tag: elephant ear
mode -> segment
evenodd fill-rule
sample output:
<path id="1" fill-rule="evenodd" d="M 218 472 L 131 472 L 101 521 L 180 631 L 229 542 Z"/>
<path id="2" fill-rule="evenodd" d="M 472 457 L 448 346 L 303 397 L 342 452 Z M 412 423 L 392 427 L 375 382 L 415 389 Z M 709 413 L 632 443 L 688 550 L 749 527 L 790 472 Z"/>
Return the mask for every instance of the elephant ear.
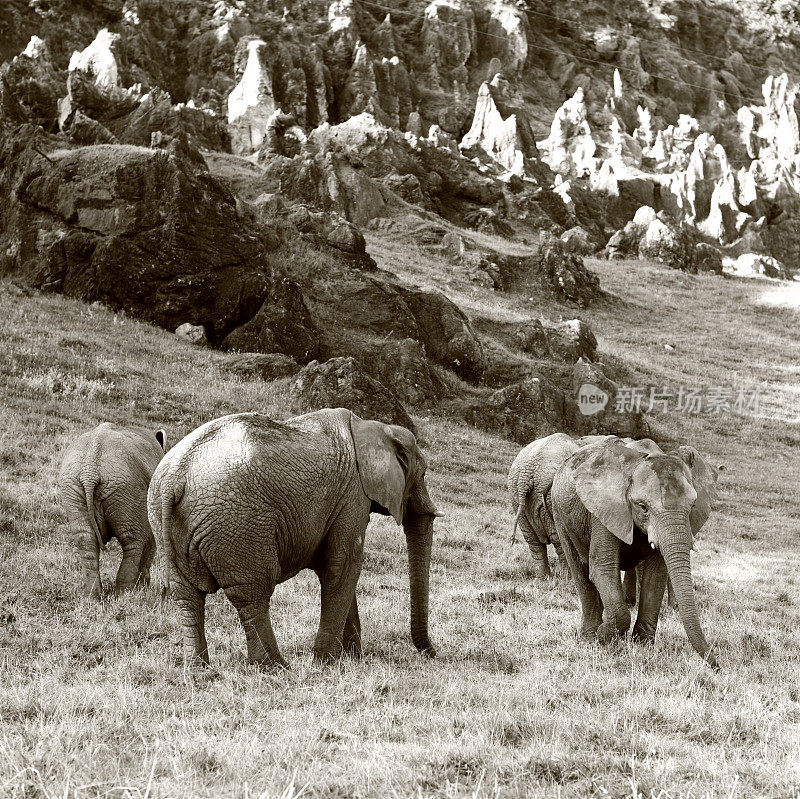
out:
<path id="1" fill-rule="evenodd" d="M 690 515 L 690 524 L 694 535 L 696 536 L 709 517 L 713 500 L 717 497 L 716 483 L 718 478 L 718 471 L 702 458 L 696 449 L 690 446 L 680 446 L 677 451 L 678 456 L 685 462 L 691 473 L 693 485 L 697 493 L 697 499 Z"/>
<path id="2" fill-rule="evenodd" d="M 406 471 L 408 467 L 408 456 L 402 444 L 395 435 L 391 426 L 373 420 L 363 420 L 351 413 L 350 424 L 355 450 L 358 473 L 364 492 L 368 498 L 386 510 L 394 518 L 398 525 L 402 523 L 406 485 Z"/>
<path id="3" fill-rule="evenodd" d="M 155 437 L 165 454 L 167 450 L 166 435 L 165 430 L 161 429 L 155 432 Z"/>
<path id="4" fill-rule="evenodd" d="M 633 518 L 627 495 L 631 480 L 631 468 L 634 463 L 644 459 L 643 455 L 628 448 L 618 439 L 589 446 L 573 456 L 572 478 L 579 498 L 589 512 L 600 520 L 603 525 L 625 543 L 631 544 L 633 539 Z"/>

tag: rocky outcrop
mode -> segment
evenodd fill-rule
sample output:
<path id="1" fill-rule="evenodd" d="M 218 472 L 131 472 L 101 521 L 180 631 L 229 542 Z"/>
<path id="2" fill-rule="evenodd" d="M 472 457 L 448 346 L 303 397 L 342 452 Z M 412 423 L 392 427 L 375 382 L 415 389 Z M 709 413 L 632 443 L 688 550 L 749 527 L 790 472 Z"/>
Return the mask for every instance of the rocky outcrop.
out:
<path id="1" fill-rule="evenodd" d="M 645 418 L 639 411 L 617 408 L 617 386 L 605 376 L 601 366 L 580 358 L 573 368 L 571 387 L 560 387 L 542 376 L 529 378 L 497 390 L 470 405 L 465 412 L 465 421 L 478 427 L 501 434 L 519 443 L 525 443 L 558 431 L 581 435 L 600 433 L 639 438 L 649 432 Z M 587 391 L 604 400 L 595 406 L 583 401 Z"/>
<path id="2" fill-rule="evenodd" d="M 544 161 L 556 172 L 563 175 L 574 175 L 580 177 L 588 177 L 598 170 L 595 157 L 597 147 L 587 117 L 587 109 L 582 88 L 578 88 L 572 97 L 565 102 L 555 113 L 548 138 L 538 143 Z"/>
<path id="3" fill-rule="evenodd" d="M 49 130 L 54 130 L 58 109 L 58 101 L 63 90 L 63 84 L 53 64 L 48 44 L 37 36 L 33 36 L 25 49 L 8 63 L 0 67 L 0 81 L 3 85 L 0 91 L 7 92 L 14 100 L 19 116 L 18 121 L 25 120 Z"/>
<path id="4" fill-rule="evenodd" d="M 514 77 L 522 71 L 527 62 L 529 29 L 527 18 L 519 5 L 506 0 L 493 0 L 487 5 L 488 17 L 486 32 L 488 43 L 487 54 L 499 60 L 504 74 Z"/>
<path id="5" fill-rule="evenodd" d="M 238 216 L 233 195 L 219 184 L 175 140 L 165 150 L 106 145 L 54 150 L 39 128 L 27 127 L 5 142 L 1 158 L 0 186 L 15 200 L 2 209 L 0 273 L 14 272 L 25 277 L 32 285 L 89 301 L 97 299 L 173 330 L 187 319 L 204 325 L 214 343 L 256 312 L 267 293 L 272 269 L 270 253 L 276 249 L 276 239 L 249 227 Z"/>
<path id="6" fill-rule="evenodd" d="M 486 81 L 480 86 L 471 128 L 461 140 L 460 149 L 467 154 L 473 148 L 479 149 L 509 172 L 518 176 L 524 175 L 525 171 L 523 144 L 518 134 L 516 116 L 512 114 L 507 119 L 503 119 L 494 102 L 489 85 Z"/>
<path id="7" fill-rule="evenodd" d="M 474 16 L 470 7 L 461 0 L 432 0 L 425 9 L 421 33 L 423 63 L 426 69 L 427 84 L 433 89 L 449 88 L 452 84 L 446 81 L 452 78 L 453 70 L 463 68 L 475 51 L 477 36 Z"/>
<path id="8" fill-rule="evenodd" d="M 96 85 L 108 87 L 119 85 L 119 68 L 114 50 L 117 48 L 120 37 L 119 33 L 113 33 L 106 28 L 102 28 L 97 34 L 94 40 L 83 50 L 79 52 L 74 52 L 69 62 L 68 70 L 72 72 L 78 70 L 87 74 L 91 77 Z"/>
<path id="9" fill-rule="evenodd" d="M 294 376 L 300 371 L 301 367 L 295 360 L 286 355 L 274 353 L 269 354 L 259 353 L 228 353 L 226 357 L 217 361 L 218 366 L 228 372 L 248 379 L 257 378 L 269 381 Z"/>
<path id="10" fill-rule="evenodd" d="M 261 307 L 251 319 L 227 335 L 220 345 L 223 350 L 260 353 L 279 353 L 287 355 L 298 361 L 305 363 L 318 356 L 320 349 L 320 335 L 316 329 L 310 312 L 304 300 L 300 287 L 288 278 L 273 282 Z"/>
<path id="11" fill-rule="evenodd" d="M 365 419 L 376 419 L 385 423 L 401 425 L 413 431 L 413 422 L 397 397 L 384 385 L 366 372 L 353 357 L 338 357 L 324 362 L 312 361 L 296 377 L 292 391 L 292 408 L 297 414 L 327 408 L 345 407 Z"/>
<path id="12" fill-rule="evenodd" d="M 588 305 L 601 294 L 598 277 L 586 267 L 581 257 L 567 250 L 563 242 L 551 234 L 542 233 L 538 244 L 533 253 L 523 258 L 508 257 L 501 260 L 504 287 L 510 287 L 520 282 L 524 284 L 534 278 L 543 287 L 547 288 L 558 296 L 583 307 Z"/>
<path id="13" fill-rule="evenodd" d="M 514 332 L 514 337 L 522 350 L 531 354 L 540 359 L 556 358 L 572 363 L 581 358 L 591 361 L 595 359 L 597 352 L 597 341 L 590 327 L 580 319 L 551 322 L 543 319 L 532 319 L 518 326 Z"/>
<path id="14" fill-rule="evenodd" d="M 268 122 L 276 109 L 273 96 L 271 78 L 266 65 L 267 45 L 263 40 L 254 38 L 246 41 L 246 63 L 239 82 L 228 96 L 228 121 L 232 150 L 235 154 L 249 154 L 259 149 L 265 137 Z"/>

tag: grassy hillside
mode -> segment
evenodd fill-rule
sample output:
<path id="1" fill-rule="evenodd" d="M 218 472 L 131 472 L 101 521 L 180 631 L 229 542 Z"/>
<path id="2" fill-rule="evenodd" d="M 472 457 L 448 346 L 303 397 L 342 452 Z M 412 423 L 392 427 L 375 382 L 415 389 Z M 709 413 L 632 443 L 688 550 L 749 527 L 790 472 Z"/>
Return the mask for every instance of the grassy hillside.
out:
<path id="1" fill-rule="evenodd" d="M 273 603 L 276 634 L 292 671 L 262 675 L 246 665 L 243 635 L 231 606 L 219 595 L 209 600 L 207 628 L 214 671 L 194 682 L 184 676 L 175 610 L 149 590 L 96 604 L 75 595 L 73 555 L 65 539 L 54 484 L 60 454 L 73 435 L 105 419 L 166 427 L 173 442 L 202 422 L 231 411 L 260 410 L 279 418 L 289 416 L 287 384 L 241 381 L 225 371 L 226 356 L 182 345 L 164 331 L 56 296 L 28 297 L 0 283 L 0 776 L 0 795 L 12 797 L 296 797 L 475 796 L 796 797 L 800 792 L 800 498 L 800 293 L 791 285 L 690 276 L 636 263 L 593 263 L 609 296 L 582 315 L 596 328 L 605 363 L 624 366 L 637 385 L 764 385 L 759 417 L 693 417 L 673 411 L 653 417 L 659 433 L 692 444 L 724 465 L 719 506 L 705 528 L 693 561 L 702 620 L 724 668 L 713 674 L 690 649 L 676 613 L 665 610 L 654 649 L 624 641 L 606 648 L 577 642 L 578 603 L 568 582 L 530 580 L 526 546 L 510 547 L 511 516 L 503 485 L 517 446 L 443 417 L 417 418 L 425 436 L 431 494 L 448 516 L 437 523 L 432 580 L 431 631 L 440 656 L 434 662 L 421 659 L 410 644 L 404 538 L 382 518 L 372 521 L 359 593 L 366 657 L 323 668 L 310 663 L 319 605 L 316 578 L 306 573 L 279 587 Z M 492 324 L 539 313 L 522 295 L 498 297 L 454 275 L 428 271 L 465 309 Z M 378 262 L 403 273 L 396 242 L 369 242 Z M 114 546 L 101 563 L 106 584 L 112 579 L 120 553 Z M 545 312 L 573 316 L 575 311 L 553 303 Z"/>

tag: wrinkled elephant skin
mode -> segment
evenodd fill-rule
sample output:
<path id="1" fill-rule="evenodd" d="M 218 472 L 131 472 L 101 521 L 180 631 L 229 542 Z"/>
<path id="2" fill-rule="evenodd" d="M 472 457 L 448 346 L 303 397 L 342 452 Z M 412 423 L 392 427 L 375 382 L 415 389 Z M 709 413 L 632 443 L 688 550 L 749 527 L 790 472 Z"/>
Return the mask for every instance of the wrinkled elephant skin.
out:
<path id="1" fill-rule="evenodd" d="M 582 608 L 581 635 L 607 641 L 628 631 L 631 621 L 619 570 L 633 570 L 640 562 L 642 571 L 637 619 L 633 629 L 634 638 L 653 641 L 666 583 L 669 575 L 687 636 L 694 649 L 714 668 L 718 664 L 703 633 L 693 592 L 690 557 L 694 537 L 707 519 L 716 490 L 717 471 L 709 467 L 694 449 L 688 446 L 667 454 L 655 454 L 655 450 L 628 446 L 618 438 L 592 443 L 568 458 L 556 473 L 551 491 L 555 525 L 580 596 Z"/>
<path id="2" fill-rule="evenodd" d="M 99 570 L 99 552 L 112 537 L 117 537 L 124 554 L 116 578 L 116 591 L 123 591 L 149 582 L 149 571 L 155 552 L 155 542 L 147 517 L 146 497 L 151 476 L 164 454 L 165 442 L 164 430 L 153 432 L 104 423 L 83 434 L 69 446 L 63 457 L 58 480 L 61 501 L 67 515 L 70 533 L 77 549 L 79 566 L 85 592 L 98 599 L 102 594 Z"/>
<path id="3" fill-rule="evenodd" d="M 321 584 L 321 616 L 314 646 L 315 660 L 328 660 L 346 652 L 356 655 L 361 653 L 361 634 L 356 592 L 364 551 L 365 532 L 371 511 L 392 516 L 404 529 L 408 551 L 412 640 L 417 649 L 431 657 L 435 654 L 428 635 L 429 565 L 435 512 L 424 482 L 426 463 L 412 433 L 405 428 L 361 419 L 345 409 L 326 409 L 278 423 L 258 413 L 235 414 L 205 424 L 179 442 L 163 460 L 154 474 L 148 497 L 149 516 L 154 531 L 167 556 L 169 589 L 179 608 L 184 634 L 184 653 L 187 664 L 209 664 L 204 625 L 205 596 L 221 587 L 236 609 L 245 632 L 249 661 L 262 667 L 285 666 L 270 622 L 270 600 L 275 586 L 308 567 L 315 571 Z"/>

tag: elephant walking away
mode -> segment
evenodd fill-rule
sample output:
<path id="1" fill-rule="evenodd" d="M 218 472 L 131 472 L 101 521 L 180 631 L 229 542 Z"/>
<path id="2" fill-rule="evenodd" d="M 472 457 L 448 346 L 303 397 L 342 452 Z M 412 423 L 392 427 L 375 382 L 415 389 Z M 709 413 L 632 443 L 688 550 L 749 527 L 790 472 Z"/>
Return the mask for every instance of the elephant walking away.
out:
<path id="1" fill-rule="evenodd" d="M 436 655 L 428 633 L 429 573 L 434 517 L 438 515 L 425 486 L 426 462 L 412 433 L 405 428 L 362 419 L 345 409 L 325 409 L 278 423 L 259 413 L 233 414 L 205 424 L 176 444 L 155 471 L 148 495 L 149 520 L 167 558 L 169 591 L 178 605 L 183 629 L 185 663 L 210 663 L 203 621 L 206 595 L 221 588 L 236 609 L 245 632 L 249 661 L 263 667 L 285 665 L 270 622 L 270 602 L 275 586 L 308 567 L 315 571 L 321 584 L 321 615 L 313 651 L 316 660 L 328 660 L 343 653 L 361 654 L 361 631 L 355 588 L 362 565 L 366 529 L 371 512 L 389 515 L 404 529 L 408 553 L 411 606 L 411 637 L 416 648 L 430 657 Z"/>
<path id="2" fill-rule="evenodd" d="M 631 620 L 620 578 L 620 568 L 626 571 L 643 562 L 637 619 L 632 632 L 638 640 L 653 641 L 668 574 L 673 586 L 680 614 L 691 646 L 715 669 L 718 663 L 703 633 L 693 591 L 690 557 L 694 537 L 708 518 L 716 491 L 717 474 L 691 446 L 666 454 L 648 454 L 628 446 L 617 438 L 588 445 L 567 459 L 555 475 L 551 491 L 554 522 L 582 604 L 581 636 L 606 641 L 629 630 Z"/>
<path id="3" fill-rule="evenodd" d="M 59 472 L 58 482 L 61 501 L 68 518 L 69 528 L 78 553 L 78 562 L 85 592 L 96 598 L 101 597 L 101 583 L 99 571 L 99 553 L 112 537 L 116 537 L 122 547 L 123 557 L 116 578 L 116 591 L 122 591 L 149 582 L 149 571 L 155 552 L 155 543 L 147 516 L 147 492 L 151 476 L 164 455 L 166 443 L 164 430 L 153 432 L 125 427 L 106 422 L 81 435 L 66 449 Z"/>
<path id="4" fill-rule="evenodd" d="M 547 545 L 552 544 L 558 557 L 559 567 L 564 567 L 564 555 L 555 529 L 550 502 L 550 491 L 554 475 L 566 459 L 580 449 L 580 445 L 567 434 L 557 433 L 533 441 L 520 451 L 511 465 L 507 480 L 507 487 L 511 497 L 512 509 L 515 515 L 513 539 L 518 525 L 533 557 L 535 577 L 548 577 L 551 573 L 547 552 Z"/>

